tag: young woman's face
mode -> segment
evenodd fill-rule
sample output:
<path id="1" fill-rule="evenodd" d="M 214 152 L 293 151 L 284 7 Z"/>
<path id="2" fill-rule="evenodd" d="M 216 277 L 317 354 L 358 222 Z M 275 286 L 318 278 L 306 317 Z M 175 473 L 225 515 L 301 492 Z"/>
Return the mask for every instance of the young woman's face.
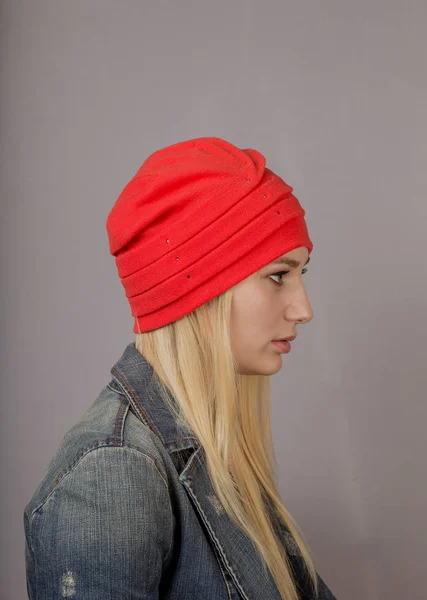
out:
<path id="1" fill-rule="evenodd" d="M 236 285 L 231 308 L 231 338 L 233 354 L 238 364 L 240 373 L 270 375 L 277 372 L 282 366 L 281 351 L 272 341 L 296 335 L 296 324 L 309 322 L 313 318 L 313 314 L 302 279 L 305 265 L 309 255 L 307 248 L 299 247 L 285 254 L 281 258 L 300 262 L 297 267 L 282 263 L 271 263 L 242 281 Z"/>

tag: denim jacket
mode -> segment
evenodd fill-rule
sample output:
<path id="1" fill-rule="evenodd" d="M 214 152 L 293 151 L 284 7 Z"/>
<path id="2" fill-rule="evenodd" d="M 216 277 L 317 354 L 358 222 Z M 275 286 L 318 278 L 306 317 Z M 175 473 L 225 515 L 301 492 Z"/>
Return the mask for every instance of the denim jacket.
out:
<path id="1" fill-rule="evenodd" d="M 216 496 L 208 474 L 204 452 L 193 434 L 180 428 L 153 384 L 151 366 L 136 349 L 134 343 L 130 343 L 109 373 L 113 376 L 95 401 L 65 434 L 42 479 L 24 510 L 25 554 L 27 589 L 30 600 L 56 600 L 63 597 L 78 600 L 239 600 L 280 600 L 279 592 L 270 574 L 263 571 L 260 559 L 251 541 L 229 518 Z M 296 546 L 286 528 L 277 524 L 299 584 L 301 599 L 311 599 L 302 562 Z M 319 599 L 336 600 L 319 575 Z"/>

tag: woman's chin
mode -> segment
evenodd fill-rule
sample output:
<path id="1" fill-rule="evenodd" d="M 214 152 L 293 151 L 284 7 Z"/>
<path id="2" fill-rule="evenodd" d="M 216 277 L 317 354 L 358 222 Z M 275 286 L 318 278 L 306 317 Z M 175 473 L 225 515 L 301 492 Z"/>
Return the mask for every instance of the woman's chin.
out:
<path id="1" fill-rule="evenodd" d="M 280 353 L 274 353 L 273 356 L 270 352 L 268 359 L 260 360 L 257 364 L 245 365 L 239 367 L 239 373 L 246 375 L 262 375 L 266 376 L 274 374 L 281 370 L 282 364 L 282 359 Z"/>

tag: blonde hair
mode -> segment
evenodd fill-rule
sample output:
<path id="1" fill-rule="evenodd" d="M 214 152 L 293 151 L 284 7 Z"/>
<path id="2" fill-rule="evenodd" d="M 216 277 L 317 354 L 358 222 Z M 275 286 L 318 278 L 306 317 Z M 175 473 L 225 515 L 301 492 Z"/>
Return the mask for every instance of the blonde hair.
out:
<path id="1" fill-rule="evenodd" d="M 176 420 L 194 432 L 205 452 L 208 471 L 219 500 L 230 517 L 251 539 L 260 553 L 264 568 L 268 568 L 284 600 L 298 600 L 299 596 L 282 539 L 277 537 L 266 502 L 275 508 L 276 514 L 291 534 L 310 576 L 317 597 L 318 591 L 317 574 L 306 543 L 298 526 L 281 501 L 276 480 L 276 461 L 273 446 L 271 426 L 270 375 L 240 375 L 231 349 L 230 328 L 231 307 L 234 288 L 230 288 L 184 317 L 158 329 L 136 334 L 136 348 L 152 366 L 163 397 L 175 414 Z"/>

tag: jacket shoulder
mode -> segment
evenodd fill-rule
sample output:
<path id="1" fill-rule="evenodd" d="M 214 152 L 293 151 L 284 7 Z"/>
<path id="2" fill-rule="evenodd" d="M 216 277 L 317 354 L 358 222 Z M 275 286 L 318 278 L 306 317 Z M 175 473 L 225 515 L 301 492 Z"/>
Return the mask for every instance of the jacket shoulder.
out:
<path id="1" fill-rule="evenodd" d="M 49 463 L 42 478 L 30 500 L 25 507 L 25 513 L 30 514 L 43 504 L 64 476 L 70 472 L 81 460 L 87 454 L 99 448 L 126 448 L 144 457 L 154 465 L 163 479 L 167 481 L 167 473 L 165 457 L 167 453 L 161 442 L 150 428 L 140 420 L 130 411 L 127 399 L 108 384 L 103 389 L 93 403 L 65 433 Z"/>
<path id="2" fill-rule="evenodd" d="M 119 597 L 140 598 L 157 598 L 163 570 L 172 554 L 173 546 L 174 517 L 167 483 L 153 457 L 128 446 L 99 446 L 86 451 L 63 475 L 43 502 L 24 514 L 26 541 L 25 552 L 28 587 L 34 599 L 52 600 L 58 597 L 58 587 L 62 592 L 62 596 L 72 596 L 77 589 L 81 600 L 101 597 L 110 600 Z"/>

